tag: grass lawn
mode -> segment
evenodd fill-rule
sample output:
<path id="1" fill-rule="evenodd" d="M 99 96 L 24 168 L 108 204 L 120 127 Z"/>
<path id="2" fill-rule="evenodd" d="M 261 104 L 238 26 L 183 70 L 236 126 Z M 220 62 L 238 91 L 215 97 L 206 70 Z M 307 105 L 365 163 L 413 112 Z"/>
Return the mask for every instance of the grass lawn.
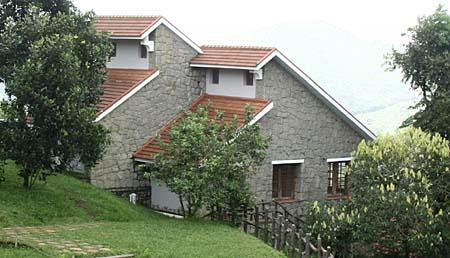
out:
<path id="1" fill-rule="evenodd" d="M 286 257 L 266 245 L 261 241 L 234 228 L 218 223 L 201 220 L 182 220 L 165 217 L 142 207 L 130 205 L 125 201 L 72 177 L 61 175 L 49 177 L 47 185 L 39 181 L 30 192 L 22 188 L 20 178 L 16 175 L 17 169 L 9 163 L 6 175 L 6 181 L 0 183 L 0 230 L 5 227 L 66 224 L 74 224 L 98 222 L 96 227 L 73 230 L 60 231 L 50 234 L 55 241 L 84 241 L 90 244 L 106 246 L 112 250 L 95 254 L 106 255 L 132 253 L 140 257 Z M 39 246 L 34 242 L 21 239 L 20 243 L 30 246 L 26 248 L 15 248 L 10 244 L 0 243 L 0 257 L 59 257 L 63 254 L 57 248 L 46 246 Z M 6 240 L 5 236 L 0 235 L 0 240 Z M 70 253 L 64 257 L 72 257 Z"/>

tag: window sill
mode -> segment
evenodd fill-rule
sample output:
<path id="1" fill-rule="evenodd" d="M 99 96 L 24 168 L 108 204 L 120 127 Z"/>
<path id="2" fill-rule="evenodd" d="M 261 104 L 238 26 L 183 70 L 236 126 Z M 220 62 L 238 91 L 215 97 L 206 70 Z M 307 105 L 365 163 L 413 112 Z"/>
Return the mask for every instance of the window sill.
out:
<path id="1" fill-rule="evenodd" d="M 294 199 L 272 199 L 276 202 L 281 204 L 285 204 L 298 202 L 298 200 Z"/>
<path id="2" fill-rule="evenodd" d="M 349 195 L 343 195 L 337 194 L 339 195 L 333 194 L 335 195 L 328 195 L 327 198 L 329 200 L 341 200 L 341 199 L 345 200 L 349 199 Z"/>

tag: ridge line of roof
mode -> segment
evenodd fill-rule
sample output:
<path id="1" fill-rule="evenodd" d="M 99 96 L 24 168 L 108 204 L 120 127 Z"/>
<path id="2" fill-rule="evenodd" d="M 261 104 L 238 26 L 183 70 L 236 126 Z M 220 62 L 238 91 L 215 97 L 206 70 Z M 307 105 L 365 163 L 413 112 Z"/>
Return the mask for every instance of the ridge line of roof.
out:
<path id="1" fill-rule="evenodd" d="M 202 45 L 201 48 L 216 48 L 235 49 L 249 49 L 268 50 L 276 50 L 276 47 L 262 46 L 253 46 L 247 45 L 249 46 L 241 45 Z"/>
<path id="2" fill-rule="evenodd" d="M 96 17 L 107 18 L 153 18 L 164 17 L 161 15 L 96 15 Z"/>

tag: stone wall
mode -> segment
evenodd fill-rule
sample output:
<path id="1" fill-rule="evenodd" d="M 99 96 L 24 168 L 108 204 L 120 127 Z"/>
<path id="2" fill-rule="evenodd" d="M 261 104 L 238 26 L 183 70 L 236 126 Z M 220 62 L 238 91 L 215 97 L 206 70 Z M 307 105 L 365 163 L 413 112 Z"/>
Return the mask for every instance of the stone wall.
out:
<path id="1" fill-rule="evenodd" d="M 205 85 L 204 79 L 205 75 L 203 71 L 191 69 L 188 62 L 198 53 L 165 26 L 161 25 L 152 33 L 155 41 L 155 50 L 149 58 L 150 67 L 157 67 L 161 74 L 104 118 L 101 123 L 111 131 L 111 144 L 107 149 L 103 159 L 90 171 L 91 183 L 100 187 L 108 189 L 115 188 L 138 187 L 147 185 L 147 181 L 139 180 L 133 170 L 132 154 L 178 113 L 187 107 L 201 92 L 197 85 Z"/>
<path id="2" fill-rule="evenodd" d="M 301 200 L 325 198 L 327 189 L 328 168 L 326 158 L 348 157 L 362 139 L 358 134 L 280 65 L 277 61 L 273 60 L 264 66 L 264 78 L 256 82 L 256 90 L 257 98 L 273 99 L 274 108 L 260 120 L 263 133 L 272 137 L 272 141 L 268 151 L 268 156 L 258 173 L 251 178 L 250 182 L 256 194 L 256 201 L 263 200 L 268 201 L 272 199 L 272 168 L 271 161 L 278 160 L 304 159 L 305 161 L 297 175 L 296 186 L 296 199 Z"/>

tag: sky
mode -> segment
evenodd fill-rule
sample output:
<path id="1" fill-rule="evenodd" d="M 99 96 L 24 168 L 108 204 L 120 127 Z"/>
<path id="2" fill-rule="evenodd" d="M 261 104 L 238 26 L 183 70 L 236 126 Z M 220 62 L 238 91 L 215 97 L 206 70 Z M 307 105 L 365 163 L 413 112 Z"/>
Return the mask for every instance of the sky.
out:
<path id="1" fill-rule="evenodd" d="M 103 0 L 74 0 L 75 5 L 83 11 L 93 10 L 99 15 L 163 15 L 186 34 L 199 44 L 239 44 L 239 42 L 233 42 L 233 35 L 251 35 L 256 31 L 260 31 L 265 27 L 280 23 L 326 22 L 366 40 L 380 41 L 385 44 L 394 45 L 399 45 L 402 41 L 401 33 L 405 32 L 407 28 L 416 23 L 418 16 L 431 14 L 435 10 L 439 3 L 443 4 L 448 8 L 450 4 L 450 0 L 343 0 L 339 1 L 331 0 L 244 0 L 225 0 L 221 1 L 205 0 L 176 1 L 172 0 L 151 1 L 147 0 L 123 0 L 119 1 Z"/>

